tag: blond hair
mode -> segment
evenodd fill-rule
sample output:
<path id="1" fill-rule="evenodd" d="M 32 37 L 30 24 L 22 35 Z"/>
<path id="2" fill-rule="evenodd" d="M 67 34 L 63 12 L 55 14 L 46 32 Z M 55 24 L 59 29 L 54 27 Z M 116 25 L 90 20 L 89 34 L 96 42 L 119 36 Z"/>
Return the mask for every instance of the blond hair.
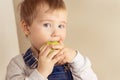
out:
<path id="1" fill-rule="evenodd" d="M 25 0 L 21 3 L 20 10 L 20 16 L 21 20 L 23 20 L 29 25 L 31 25 L 33 21 L 37 14 L 37 6 L 41 6 L 41 9 L 44 5 L 48 5 L 50 11 L 51 10 L 57 10 L 61 9 L 66 10 L 66 8 L 65 4 L 63 0 Z"/>

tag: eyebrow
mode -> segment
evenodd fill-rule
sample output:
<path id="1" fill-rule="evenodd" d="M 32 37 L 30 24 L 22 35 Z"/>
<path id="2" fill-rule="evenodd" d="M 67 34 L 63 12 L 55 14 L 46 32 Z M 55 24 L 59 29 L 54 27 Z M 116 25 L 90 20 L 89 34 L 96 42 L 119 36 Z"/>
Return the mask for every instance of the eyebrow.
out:
<path id="1" fill-rule="evenodd" d="M 53 21 L 48 19 L 46 20 L 44 19 L 39 21 L 42 21 L 40 22 L 44 21 L 53 22 Z M 67 24 L 67 23 L 66 19 L 65 21 L 59 21 L 62 23 Z"/>

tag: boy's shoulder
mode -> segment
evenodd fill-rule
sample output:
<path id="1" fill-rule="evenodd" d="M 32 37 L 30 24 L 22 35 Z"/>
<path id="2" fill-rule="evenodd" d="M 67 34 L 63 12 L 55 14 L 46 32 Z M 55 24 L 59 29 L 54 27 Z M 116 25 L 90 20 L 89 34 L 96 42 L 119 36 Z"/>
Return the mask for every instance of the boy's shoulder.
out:
<path id="1" fill-rule="evenodd" d="M 9 66 L 14 66 L 12 65 L 17 66 L 22 68 L 26 67 L 25 63 L 23 59 L 23 54 L 19 54 L 17 55 L 11 59 L 8 65 Z"/>
<path id="2" fill-rule="evenodd" d="M 18 62 L 23 62 L 24 61 L 23 58 L 23 54 L 19 54 L 15 56 L 11 59 L 11 61 Z"/>

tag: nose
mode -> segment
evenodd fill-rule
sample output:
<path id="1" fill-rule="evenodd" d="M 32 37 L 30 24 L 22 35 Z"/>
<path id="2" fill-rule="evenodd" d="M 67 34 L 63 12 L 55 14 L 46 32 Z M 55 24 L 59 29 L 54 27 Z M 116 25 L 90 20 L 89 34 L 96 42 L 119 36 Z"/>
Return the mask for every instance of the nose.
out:
<path id="1" fill-rule="evenodd" d="M 51 35 L 51 41 L 59 41 L 60 39 L 60 35 L 58 30 L 54 29 Z"/>
<path id="2" fill-rule="evenodd" d="M 53 37 L 58 37 L 59 35 L 59 31 L 55 28 L 54 28 L 51 35 Z"/>

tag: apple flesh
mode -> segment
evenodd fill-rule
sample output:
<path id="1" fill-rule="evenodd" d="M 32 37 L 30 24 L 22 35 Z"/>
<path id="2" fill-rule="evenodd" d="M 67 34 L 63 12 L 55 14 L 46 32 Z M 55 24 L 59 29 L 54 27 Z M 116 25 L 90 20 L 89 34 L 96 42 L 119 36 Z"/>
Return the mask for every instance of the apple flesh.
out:
<path id="1" fill-rule="evenodd" d="M 47 44 L 50 44 L 55 45 L 60 44 L 56 41 L 48 41 Z"/>
<path id="2" fill-rule="evenodd" d="M 54 45 L 58 45 L 59 43 L 56 41 L 48 41 L 47 44 L 49 44 L 50 46 L 50 44 Z M 50 53 L 52 53 L 54 50 L 55 49 L 51 49 Z"/>

